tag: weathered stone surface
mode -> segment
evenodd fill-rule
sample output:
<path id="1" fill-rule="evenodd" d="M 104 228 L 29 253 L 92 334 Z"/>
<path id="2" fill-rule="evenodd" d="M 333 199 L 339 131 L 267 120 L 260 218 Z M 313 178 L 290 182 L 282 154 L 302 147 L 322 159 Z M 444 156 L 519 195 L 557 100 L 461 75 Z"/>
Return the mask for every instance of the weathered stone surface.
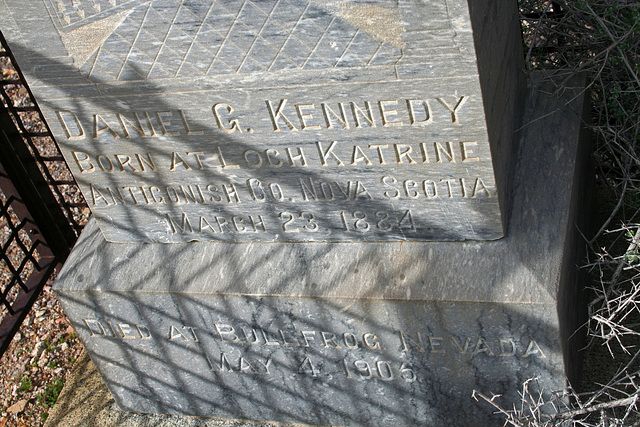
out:
<path id="1" fill-rule="evenodd" d="M 1 0 L 0 24 L 108 242 L 147 242 L 398 241 L 496 239 L 503 236 L 503 218 L 513 167 L 513 133 L 519 120 L 519 41 L 516 1 L 474 1 L 471 9 L 466 0 L 400 1 L 239 0 L 182 2 L 174 0 L 135 1 Z"/>
<path id="2" fill-rule="evenodd" d="M 55 285 L 59 298 L 120 407 L 131 411 L 343 425 L 502 425 L 490 406 L 472 401 L 472 390 L 503 394 L 499 402 L 507 407 L 519 402 L 520 382 L 536 375 L 547 394 L 564 386 L 564 374 L 573 375 L 578 335 L 570 336 L 580 322 L 579 293 L 575 275 L 578 214 L 585 150 L 580 144 L 582 99 L 579 92 L 569 91 L 560 99 L 532 90 L 521 138 L 508 233 L 504 239 L 488 242 L 444 242 L 217 244 L 197 243 L 170 245 L 120 244 L 106 242 L 94 222 L 87 227 Z"/>
<path id="3" fill-rule="evenodd" d="M 557 311 L 553 305 L 514 306 L 483 303 L 366 300 L 293 299 L 288 297 L 271 297 L 136 293 L 86 293 L 68 313 L 85 324 L 78 324 L 88 349 L 121 409 L 131 411 L 339 425 L 438 425 L 455 414 L 462 403 L 466 409 L 459 422 L 468 424 L 473 418 L 490 419 L 491 409 L 475 404 L 471 398 L 473 388 L 496 392 L 496 386 L 511 388 L 507 394 L 512 400 L 520 382 L 539 374 L 542 383 L 558 391 L 564 383 L 558 325 L 549 323 Z"/>
<path id="4" fill-rule="evenodd" d="M 260 423 L 253 421 L 229 420 L 173 415 L 132 413 L 119 410 L 105 384 L 90 358 L 85 350 L 74 364 L 72 371 L 65 380 L 65 385 L 53 408 L 49 409 L 49 414 L 44 424 L 45 427 L 76 427 L 80 426 L 121 427 L 272 427 L 273 423 Z"/>

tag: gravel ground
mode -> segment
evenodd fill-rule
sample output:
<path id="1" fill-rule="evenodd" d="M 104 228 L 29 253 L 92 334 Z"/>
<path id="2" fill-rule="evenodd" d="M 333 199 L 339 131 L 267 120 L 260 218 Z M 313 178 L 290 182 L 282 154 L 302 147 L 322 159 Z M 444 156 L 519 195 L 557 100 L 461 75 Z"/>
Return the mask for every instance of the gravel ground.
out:
<path id="1" fill-rule="evenodd" d="M 42 426 L 75 361 L 79 356 L 83 348 L 74 330 L 69 323 L 51 289 L 51 278 L 7 350 L 0 360 L 0 400 L 2 404 L 2 412 L 0 416 L 0 427 L 27 426 Z"/>

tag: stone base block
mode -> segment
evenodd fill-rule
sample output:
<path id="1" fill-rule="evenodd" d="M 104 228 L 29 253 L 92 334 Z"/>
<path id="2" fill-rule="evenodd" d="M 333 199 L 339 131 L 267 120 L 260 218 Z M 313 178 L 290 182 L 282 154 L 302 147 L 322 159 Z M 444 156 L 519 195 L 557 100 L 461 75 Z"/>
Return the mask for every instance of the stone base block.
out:
<path id="1" fill-rule="evenodd" d="M 580 254 L 579 216 L 588 155 L 583 143 L 581 82 L 560 96 L 543 93 L 544 84 L 531 83 L 514 177 L 510 219 L 506 238 L 489 242 L 308 243 L 259 244 L 195 243 L 168 245 L 107 243 L 93 222 L 86 229 L 56 283 L 56 293 L 118 405 L 126 411 L 336 425 L 503 425 L 488 404 L 471 399 L 473 390 L 503 395 L 498 402 L 507 407 L 520 402 L 521 382 L 537 376 L 545 394 L 563 388 L 578 366 L 579 334 L 570 336 L 580 323 L 580 302 L 576 267 Z"/>

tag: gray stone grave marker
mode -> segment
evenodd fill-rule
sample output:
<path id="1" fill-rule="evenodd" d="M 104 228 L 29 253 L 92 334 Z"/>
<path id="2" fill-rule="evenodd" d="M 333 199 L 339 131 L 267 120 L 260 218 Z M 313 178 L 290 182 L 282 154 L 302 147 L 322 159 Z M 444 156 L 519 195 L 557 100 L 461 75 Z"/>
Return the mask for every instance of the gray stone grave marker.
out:
<path id="1" fill-rule="evenodd" d="M 36 28 L 9 40 L 51 127 L 106 239 L 114 242 L 259 241 L 364 241 L 489 240 L 502 237 L 515 124 L 519 115 L 518 65 L 513 52 L 517 47 L 513 25 L 491 29 L 483 20 L 495 13 L 489 1 L 470 10 L 465 0 L 403 1 L 238 0 L 166 1 L 40 0 L 26 3 L 4 0 L 4 27 Z M 483 31 L 472 32 L 473 24 L 483 25 Z"/>
<path id="2" fill-rule="evenodd" d="M 327 425 L 387 426 L 391 425 L 502 426 L 504 421 L 489 404 L 472 400 L 473 390 L 502 395 L 495 402 L 509 408 L 521 404 L 519 393 L 524 382 L 535 377 L 541 389 L 532 389 L 547 399 L 565 387 L 567 377 L 575 381 L 579 367 L 576 351 L 581 347 L 580 334 L 572 334 L 581 323 L 582 308 L 576 272 L 580 260 L 578 214 L 587 212 L 580 204 L 585 162 L 585 147 L 581 142 L 581 84 L 558 100 L 541 93 L 550 87 L 536 86 L 527 103 L 526 127 L 519 140 L 521 151 L 507 236 L 490 242 L 282 243 L 211 244 L 204 241 L 172 245 L 107 243 L 94 221 L 88 226 L 56 283 L 56 293 L 121 409 L 134 412 L 196 415 L 206 417 L 278 421 Z"/>
<path id="3" fill-rule="evenodd" d="M 545 394 L 565 386 L 565 376 L 575 378 L 580 306 L 575 268 L 580 252 L 576 247 L 584 159 L 581 82 L 559 99 L 541 93 L 540 82 L 524 91 L 516 1 L 507 0 L 361 1 L 277 0 L 33 0 L 0 0 L 1 26 L 92 209 L 95 220 L 88 225 L 56 283 L 56 293 L 118 404 L 125 411 L 337 425 L 502 425 L 490 406 L 472 402 L 472 390 L 501 393 L 506 407 L 517 404 L 521 382 L 537 376 Z"/>

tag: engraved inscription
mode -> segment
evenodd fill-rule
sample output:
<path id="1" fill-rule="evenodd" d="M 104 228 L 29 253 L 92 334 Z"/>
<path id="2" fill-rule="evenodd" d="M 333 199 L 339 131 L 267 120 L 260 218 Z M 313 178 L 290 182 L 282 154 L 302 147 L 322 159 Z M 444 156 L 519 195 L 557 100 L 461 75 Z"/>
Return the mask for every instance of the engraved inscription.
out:
<path id="1" fill-rule="evenodd" d="M 433 123 L 433 117 L 432 110 L 439 107 L 451 115 L 446 119 L 452 123 L 460 124 L 460 111 L 468 100 L 468 96 L 453 96 L 431 99 L 419 99 L 364 101 L 358 102 L 354 101 L 334 103 L 318 103 L 294 104 L 285 98 L 278 101 L 265 100 L 267 109 L 273 128 L 274 132 L 287 131 L 331 129 L 338 126 L 345 129 L 382 126 L 387 127 L 410 126 L 426 126 Z"/>
<path id="2" fill-rule="evenodd" d="M 57 118 L 69 141 L 73 141 L 77 148 L 71 151 L 72 167 L 86 184 L 87 199 L 91 208 L 111 211 L 123 207 L 152 207 L 160 210 L 169 239 L 197 239 L 231 241 L 280 239 L 293 241 L 338 240 L 399 240 L 427 238 L 443 228 L 442 221 L 427 212 L 440 204 L 491 200 L 497 197 L 492 171 L 476 167 L 489 163 L 490 155 L 487 144 L 472 138 L 435 139 L 410 137 L 400 140 L 390 132 L 403 128 L 410 132 L 445 126 L 455 131 L 464 129 L 470 109 L 478 102 L 472 95 L 454 95 L 337 101 L 268 97 L 260 107 L 250 110 L 234 102 L 212 102 L 205 108 L 141 110 L 79 114 L 70 110 L 57 110 Z M 110 148 L 124 140 L 140 141 L 130 146 L 145 146 L 146 150 L 132 151 Z M 174 137 L 194 141 L 187 149 L 180 150 Z M 458 225 L 472 232 L 476 229 L 467 220 Z M 230 142 L 225 139 L 237 137 L 252 144 Z M 350 136 L 367 133 L 368 138 Z"/>
<path id="3" fill-rule="evenodd" d="M 113 339 L 124 342 L 148 341 L 155 346 L 157 340 L 165 340 L 199 354 L 208 370 L 216 374 L 233 375 L 272 375 L 277 372 L 305 376 L 328 376 L 338 381 L 377 381 L 410 384 L 423 379 L 426 367 L 446 362 L 448 358 L 461 358 L 467 363 L 478 359 L 483 363 L 490 363 L 493 358 L 503 359 L 508 358 L 546 360 L 547 355 L 537 340 L 526 337 L 483 335 L 463 335 L 441 332 L 427 326 L 422 330 L 396 330 L 391 334 L 382 335 L 374 331 L 333 331 L 317 329 L 299 329 L 292 326 L 280 329 L 265 328 L 255 325 L 216 322 L 206 329 L 172 322 L 164 326 L 165 334 L 152 334 L 147 326 L 134 323 L 113 322 L 105 319 L 84 319 L 83 321 L 89 339 Z"/>
<path id="4" fill-rule="evenodd" d="M 354 130 L 380 127 L 427 127 L 439 124 L 449 124 L 464 125 L 464 120 L 461 115 L 470 96 L 454 96 L 423 99 L 367 100 L 341 102 L 322 101 L 317 103 L 299 103 L 290 101 L 286 98 L 265 101 L 266 109 L 264 117 L 269 119 L 271 126 L 267 129 L 274 132 L 293 131 L 316 131 L 324 129 L 339 130 Z M 206 130 L 193 125 L 193 113 L 182 110 L 156 111 L 135 111 L 93 114 L 88 120 L 81 120 L 75 112 L 67 110 L 57 110 L 56 114 L 68 139 L 76 139 L 86 137 L 88 129 L 92 139 L 160 137 L 164 135 L 200 135 L 216 130 L 229 134 L 242 133 L 241 111 L 227 103 L 216 103 L 211 108 L 211 115 L 215 122 Z M 251 127 L 252 132 L 257 128 Z"/>

